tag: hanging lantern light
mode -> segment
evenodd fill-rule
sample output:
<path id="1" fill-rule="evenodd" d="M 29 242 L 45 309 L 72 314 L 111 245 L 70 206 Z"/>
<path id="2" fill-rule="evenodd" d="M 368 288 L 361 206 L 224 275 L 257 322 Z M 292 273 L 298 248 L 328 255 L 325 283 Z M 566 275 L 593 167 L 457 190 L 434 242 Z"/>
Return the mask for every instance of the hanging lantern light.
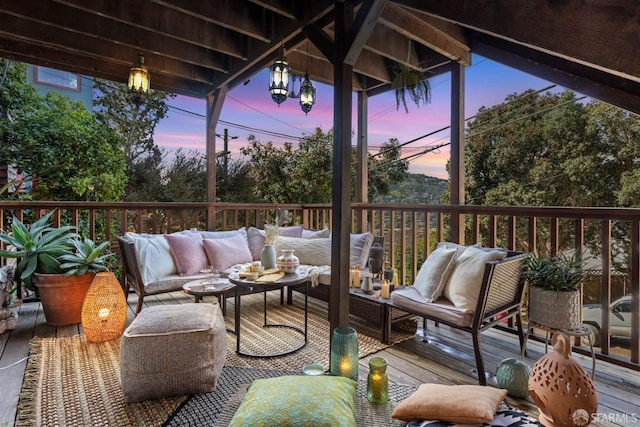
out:
<path id="1" fill-rule="evenodd" d="M 83 328 L 87 339 L 93 342 L 102 342 L 117 338 L 122 334 L 125 325 L 127 313 L 127 302 L 122 287 L 112 272 L 101 272 L 96 274 L 86 295 L 83 303 L 81 319 Z"/>
<path id="2" fill-rule="evenodd" d="M 282 45 L 277 58 L 270 68 L 270 78 L 269 91 L 274 101 L 279 105 L 286 100 L 289 92 L 288 88 L 289 84 L 289 76 L 290 68 L 286 58 L 284 45 Z"/>
<path id="3" fill-rule="evenodd" d="M 136 104 L 140 104 L 144 99 L 148 93 L 150 86 L 150 75 L 147 69 L 144 65 L 144 57 L 142 53 L 139 53 L 137 62 L 130 68 L 129 73 L 128 87 Z"/>
<path id="4" fill-rule="evenodd" d="M 307 114 L 312 108 L 315 102 L 316 98 L 316 91 L 308 77 L 308 72 L 305 76 L 300 88 L 299 103 L 303 111 Z"/>

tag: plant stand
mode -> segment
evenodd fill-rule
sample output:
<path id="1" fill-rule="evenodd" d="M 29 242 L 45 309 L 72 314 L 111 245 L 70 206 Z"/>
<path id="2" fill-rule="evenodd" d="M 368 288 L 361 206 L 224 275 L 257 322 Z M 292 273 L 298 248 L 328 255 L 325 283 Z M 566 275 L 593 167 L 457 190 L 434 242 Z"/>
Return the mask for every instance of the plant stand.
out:
<path id="1" fill-rule="evenodd" d="M 529 319 L 527 331 L 524 338 L 522 349 L 522 361 L 525 358 L 528 338 L 534 328 L 539 328 L 545 331 L 545 353 L 547 353 L 550 336 L 557 332 L 561 332 L 571 337 L 582 338 L 587 338 L 591 353 L 592 362 L 591 379 L 593 380 L 595 376 L 596 362 L 594 347 L 594 342 L 595 338 L 591 329 L 586 324 L 580 324 L 577 328 L 569 330 L 552 328 L 544 325 L 539 324 Z"/>

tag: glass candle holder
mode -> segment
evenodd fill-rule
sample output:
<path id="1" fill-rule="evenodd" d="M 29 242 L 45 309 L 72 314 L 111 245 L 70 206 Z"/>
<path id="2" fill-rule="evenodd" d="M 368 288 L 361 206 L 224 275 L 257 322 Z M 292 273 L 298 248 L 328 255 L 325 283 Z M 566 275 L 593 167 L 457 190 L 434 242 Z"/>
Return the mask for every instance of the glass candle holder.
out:
<path id="1" fill-rule="evenodd" d="M 305 364 L 302 371 L 303 375 L 310 376 L 317 376 L 324 375 L 325 373 L 325 369 L 323 365 L 319 364 Z"/>
<path id="2" fill-rule="evenodd" d="M 330 373 L 334 376 L 342 376 L 350 378 L 357 381 L 358 377 L 358 361 L 359 355 L 357 334 L 355 329 L 351 327 L 338 327 L 333 331 L 331 343 L 330 366 Z"/>
<path id="3" fill-rule="evenodd" d="M 388 376 L 386 372 L 387 362 L 383 357 L 376 357 L 378 356 L 369 358 L 369 368 L 370 370 L 367 379 L 367 398 L 371 403 L 380 404 L 388 402 Z"/>

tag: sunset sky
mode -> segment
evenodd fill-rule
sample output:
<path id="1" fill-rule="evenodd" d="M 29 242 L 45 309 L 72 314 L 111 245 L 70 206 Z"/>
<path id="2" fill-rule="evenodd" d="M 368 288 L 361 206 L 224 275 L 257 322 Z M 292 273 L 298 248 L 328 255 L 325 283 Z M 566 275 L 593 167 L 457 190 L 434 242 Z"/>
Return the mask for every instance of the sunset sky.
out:
<path id="1" fill-rule="evenodd" d="M 296 139 L 313 132 L 317 126 L 326 131 L 332 127 L 333 117 L 333 87 L 314 82 L 317 92 L 317 101 L 307 116 L 299 107 L 297 99 L 288 99 L 278 107 L 268 94 L 268 69 L 251 78 L 248 84 L 234 88 L 227 95 L 216 131 L 221 136 L 227 127 L 230 135 L 230 150 L 234 158 L 240 158 L 239 148 L 247 144 L 247 137 L 253 133 L 261 142 L 273 141 L 276 145 L 287 141 L 296 143 Z M 369 120 L 368 141 L 370 153 L 376 153 L 381 144 L 394 137 L 401 143 L 426 135 L 450 124 L 450 73 L 430 79 L 432 101 L 429 105 L 418 108 L 408 99 L 409 114 L 405 113 L 402 105 L 398 111 L 393 91 L 369 98 L 368 113 Z M 474 116 L 481 106 L 489 107 L 503 102 L 507 95 L 530 89 L 538 90 L 548 86 L 548 82 L 474 55 L 472 65 L 466 68 L 465 117 Z M 169 102 L 170 106 L 169 117 L 160 122 L 155 132 L 155 141 L 170 154 L 181 147 L 186 151 L 196 150 L 205 152 L 205 100 L 179 96 Z M 447 179 L 445 165 L 449 157 L 449 148 L 445 147 L 413 159 L 410 163 L 410 172 L 425 174 Z M 402 149 L 402 157 L 406 157 L 430 146 L 449 142 L 449 130 L 416 141 Z M 355 113 L 357 102 L 354 94 L 354 114 L 353 121 L 354 135 L 357 124 Z M 223 150 L 222 139 L 217 138 L 216 151 Z M 261 131 L 274 132 L 283 136 L 276 136 Z"/>

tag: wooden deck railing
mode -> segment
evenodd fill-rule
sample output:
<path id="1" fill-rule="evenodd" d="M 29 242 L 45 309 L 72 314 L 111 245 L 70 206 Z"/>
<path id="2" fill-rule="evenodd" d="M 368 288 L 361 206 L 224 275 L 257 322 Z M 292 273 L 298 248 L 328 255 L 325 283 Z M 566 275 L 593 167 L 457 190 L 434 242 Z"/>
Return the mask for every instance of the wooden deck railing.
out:
<path id="1" fill-rule="evenodd" d="M 584 283 L 583 297 L 585 303 L 603 302 L 603 307 L 623 294 L 632 294 L 632 328 L 628 354 L 613 354 L 609 339 L 609 316 L 605 309 L 602 320 L 602 342 L 599 357 L 640 371 L 640 209 L 602 208 L 528 207 L 365 204 L 352 204 L 352 232 L 370 232 L 383 236 L 387 262 L 398 268 L 404 283 L 411 283 L 423 261 L 438 241 L 449 240 L 449 225 L 452 220 L 465 219 L 465 244 L 480 242 L 485 246 L 548 253 L 571 253 L 591 269 L 590 279 Z M 114 242 L 116 237 L 127 231 L 146 233 L 168 233 L 189 228 L 226 230 L 253 226 L 263 229 L 265 223 L 273 223 L 278 214 L 286 213 L 287 224 L 301 224 L 309 229 L 331 228 L 331 205 L 285 205 L 217 203 L 105 203 L 61 202 L 26 202 L 0 201 L 0 228 L 8 230 L 13 215 L 28 224 L 46 212 L 56 209 L 55 224 L 73 224 L 88 237 L 100 241 L 109 240 Z"/>

